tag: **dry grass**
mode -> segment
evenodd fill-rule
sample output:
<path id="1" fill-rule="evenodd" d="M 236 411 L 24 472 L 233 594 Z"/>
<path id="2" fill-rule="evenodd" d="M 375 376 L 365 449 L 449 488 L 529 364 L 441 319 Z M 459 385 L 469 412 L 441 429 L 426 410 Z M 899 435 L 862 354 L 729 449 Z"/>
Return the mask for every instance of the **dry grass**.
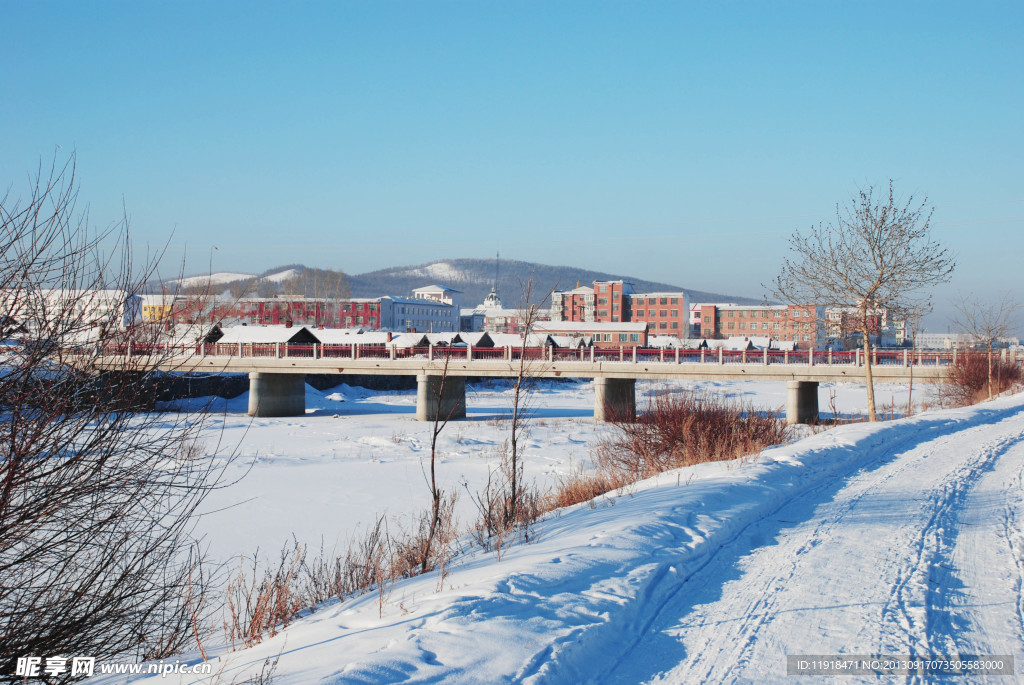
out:
<path id="1" fill-rule="evenodd" d="M 756 453 L 769 446 L 786 442 L 790 431 L 784 420 L 773 413 L 762 413 L 749 404 L 742 403 L 730 404 L 717 397 L 689 392 L 661 393 L 651 401 L 649 408 L 632 423 L 616 422 L 616 432 L 598 444 L 595 454 L 598 470 L 611 474 L 623 473 L 633 480 L 649 477 L 666 470 L 704 462 L 729 460 Z"/>
<path id="2" fill-rule="evenodd" d="M 426 543 L 433 511 L 424 511 L 409 529 L 400 529 L 393 536 L 389 531 L 386 519 L 382 516 L 363 536 L 352 541 L 343 555 L 328 554 L 322 547 L 316 558 L 308 559 L 305 547 L 294 539 L 283 547 L 276 568 L 262 568 L 258 555 L 242 560 L 238 570 L 228 583 L 224 623 L 225 636 L 233 649 L 246 648 L 260 643 L 264 637 L 272 637 L 305 610 L 314 611 L 319 604 L 333 599 L 342 600 L 372 592 L 377 593 L 379 613 L 383 612 L 393 585 L 397 580 L 418 575 L 425 571 L 440 570 L 442 582 L 451 560 L 461 551 L 456 544 L 458 536 L 453 513 L 457 497 L 450 495 L 443 499 L 432 545 Z"/>
<path id="3" fill-rule="evenodd" d="M 250 567 L 247 560 L 241 560 L 239 570 L 229 582 L 225 623 L 225 632 L 233 648 L 253 646 L 261 641 L 264 635 L 274 636 L 279 628 L 286 626 L 305 605 L 305 599 L 297 589 L 297 583 L 306 553 L 300 544 L 294 543 L 282 548 L 279 562 L 276 569 L 265 569 L 260 573 L 258 555 L 254 555 Z"/>
<path id="4" fill-rule="evenodd" d="M 670 469 L 704 462 L 734 459 L 759 452 L 765 448 L 789 440 L 790 429 L 777 415 L 758 412 L 749 404 L 729 404 L 718 397 L 683 392 L 657 395 L 635 422 L 616 422 L 613 433 L 599 442 L 594 451 L 595 469 L 588 473 L 576 468 L 541 499 L 540 512 L 545 513 L 584 502 Z"/>
<path id="5" fill-rule="evenodd" d="M 989 396 L 989 361 L 987 353 L 965 353 L 958 356 L 954 364 L 948 369 L 946 382 L 938 387 L 938 400 L 942 406 L 966 406 L 986 400 Z M 999 354 L 994 354 L 992 360 L 992 394 L 997 395 L 1012 388 L 1023 381 L 1020 366 L 1000 359 Z"/>
<path id="6" fill-rule="evenodd" d="M 604 494 L 617 490 L 635 482 L 624 471 L 602 468 L 598 470 L 588 473 L 580 469 L 575 469 L 566 476 L 560 478 L 553 489 L 541 500 L 541 511 L 545 513 L 589 501 Z"/>

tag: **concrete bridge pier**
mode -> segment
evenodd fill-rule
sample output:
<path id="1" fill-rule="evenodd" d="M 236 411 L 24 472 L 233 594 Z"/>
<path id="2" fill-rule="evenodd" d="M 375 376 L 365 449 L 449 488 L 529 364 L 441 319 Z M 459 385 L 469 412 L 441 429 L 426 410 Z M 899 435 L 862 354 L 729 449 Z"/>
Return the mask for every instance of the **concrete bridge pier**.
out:
<path id="1" fill-rule="evenodd" d="M 256 372 L 249 372 L 250 386 L 248 415 L 258 417 L 296 416 L 305 414 L 305 376 L 301 374 L 291 374 Z"/>
<path id="2" fill-rule="evenodd" d="M 787 385 L 787 397 L 786 416 L 788 424 L 806 424 L 817 420 L 819 411 L 818 396 L 818 381 L 808 381 L 788 380 Z"/>
<path id="3" fill-rule="evenodd" d="M 466 417 L 466 383 L 463 377 L 427 375 L 417 375 L 417 396 L 416 419 L 422 421 L 433 421 L 439 418 L 442 422 L 447 419 L 461 419 Z"/>
<path id="4" fill-rule="evenodd" d="M 635 379 L 599 378 L 594 378 L 595 402 L 594 420 L 598 422 L 625 421 L 634 421 L 636 417 Z"/>

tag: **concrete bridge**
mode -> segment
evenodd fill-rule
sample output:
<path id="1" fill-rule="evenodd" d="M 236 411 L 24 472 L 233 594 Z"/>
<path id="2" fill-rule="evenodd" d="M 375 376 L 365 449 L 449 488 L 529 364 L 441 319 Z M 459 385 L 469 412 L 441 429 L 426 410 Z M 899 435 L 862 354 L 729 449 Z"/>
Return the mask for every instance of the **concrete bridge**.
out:
<path id="1" fill-rule="evenodd" d="M 595 420 L 631 419 L 636 416 L 635 383 L 637 379 L 695 380 L 775 380 L 787 383 L 787 420 L 791 423 L 813 422 L 818 416 L 818 383 L 823 382 L 861 382 L 864 375 L 862 351 L 743 351 L 622 348 L 546 348 L 447 346 L 405 348 L 374 346 L 271 343 L 267 344 L 232 344 L 204 344 L 172 347 L 124 345 L 105 349 L 99 366 L 113 369 L 150 368 L 179 372 L 248 372 L 250 379 L 249 415 L 257 416 L 291 416 L 305 413 L 305 374 L 413 375 L 417 377 L 417 419 L 433 421 L 438 415 L 464 419 L 466 412 L 465 383 L 467 377 L 518 377 L 523 357 L 527 376 L 544 378 L 593 378 L 595 383 Z M 942 382 L 958 352 L 919 352 L 907 350 L 877 350 L 873 352 L 873 377 L 876 382 Z"/>

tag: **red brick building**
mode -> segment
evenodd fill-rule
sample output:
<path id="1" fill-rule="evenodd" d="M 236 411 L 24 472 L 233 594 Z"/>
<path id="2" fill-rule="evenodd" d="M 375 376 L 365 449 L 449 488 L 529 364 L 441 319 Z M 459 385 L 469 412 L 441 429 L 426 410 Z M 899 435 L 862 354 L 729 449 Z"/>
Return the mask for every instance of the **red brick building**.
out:
<path id="1" fill-rule="evenodd" d="M 668 335 L 682 338 L 688 336 L 688 310 L 686 304 L 685 292 L 661 292 L 653 293 L 632 294 L 630 298 L 631 320 L 635 322 L 645 322 L 648 326 L 649 335 Z"/>
<path id="2" fill-rule="evenodd" d="M 689 337 L 688 312 L 685 292 L 635 293 L 633 283 L 620 281 L 595 281 L 592 287 L 578 287 L 571 291 L 552 293 L 551 321 L 622 323 L 646 323 L 649 335 L 669 335 L 681 338 Z"/>
<path id="3" fill-rule="evenodd" d="M 694 304 L 695 319 L 699 311 L 699 337 L 717 339 L 738 336 L 761 336 L 783 341 L 792 341 L 798 349 L 814 349 L 822 346 L 826 341 L 824 321 L 824 308 L 811 305 L 785 305 L 759 306 L 728 304 Z"/>

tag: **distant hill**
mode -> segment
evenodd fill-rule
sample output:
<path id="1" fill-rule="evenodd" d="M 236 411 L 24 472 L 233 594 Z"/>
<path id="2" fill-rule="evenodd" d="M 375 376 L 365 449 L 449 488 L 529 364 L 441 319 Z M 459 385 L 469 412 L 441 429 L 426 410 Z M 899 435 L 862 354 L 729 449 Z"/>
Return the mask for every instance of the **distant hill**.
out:
<path id="1" fill-rule="evenodd" d="M 375 297 L 387 294 L 405 294 L 416 288 L 433 284 L 444 285 L 463 291 L 462 306 L 471 307 L 479 304 L 490 291 L 495 278 L 496 259 L 477 259 L 461 258 L 443 260 L 415 266 L 394 267 L 357 275 L 350 275 L 349 285 L 352 297 Z M 681 286 L 568 266 L 553 266 L 539 263 L 501 259 L 498 271 L 498 291 L 504 306 L 515 306 L 522 300 L 523 286 L 533 276 L 534 301 L 554 290 L 570 290 L 579 285 L 592 286 L 594 280 L 625 280 L 633 283 L 637 292 L 672 291 L 686 290 L 691 301 L 727 301 L 742 304 L 758 304 L 761 299 L 731 295 L 725 295 L 690 289 Z"/>
<path id="2" fill-rule="evenodd" d="M 443 285 L 462 291 L 462 303 L 465 308 L 482 303 L 495 281 L 496 259 L 459 258 L 442 260 L 414 266 L 395 267 L 348 276 L 348 289 L 351 297 L 371 298 L 386 295 L 408 295 L 412 290 L 429 285 Z M 568 266 L 553 266 L 539 263 L 502 259 L 498 265 L 498 291 L 504 306 L 517 306 L 523 298 L 523 286 L 533 277 L 533 301 L 539 301 L 552 290 L 570 290 L 579 285 L 592 286 L 594 280 L 625 280 L 633 283 L 637 292 L 677 291 L 685 290 L 691 301 L 720 302 L 735 302 L 741 304 L 760 304 L 762 299 L 696 290 L 676 285 Z M 240 292 L 243 285 L 263 296 L 270 295 L 284 283 L 303 276 L 308 280 L 311 274 L 324 271 L 309 268 L 299 264 L 289 264 L 264 271 L 260 274 L 216 273 L 211 276 L 194 276 L 181 280 L 182 287 L 212 282 L 214 290 L 220 292 Z M 261 283 L 258 288 L 251 285 L 254 280 Z M 151 292 L 159 292 L 159 288 L 150 288 Z"/>

